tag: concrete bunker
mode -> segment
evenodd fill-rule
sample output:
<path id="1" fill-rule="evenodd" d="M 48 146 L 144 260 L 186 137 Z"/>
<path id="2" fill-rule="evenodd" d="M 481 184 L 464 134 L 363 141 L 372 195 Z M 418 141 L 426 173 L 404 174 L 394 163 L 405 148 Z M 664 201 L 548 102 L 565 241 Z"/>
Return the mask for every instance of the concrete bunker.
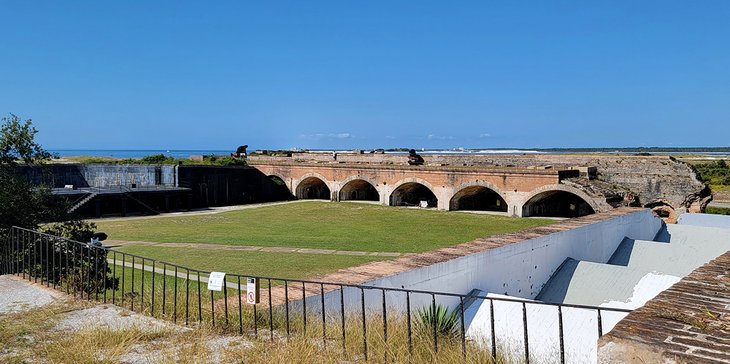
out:
<path id="1" fill-rule="evenodd" d="M 369 182 L 362 179 L 355 179 L 348 182 L 340 189 L 339 196 L 341 201 L 353 200 L 360 201 L 379 201 L 380 197 L 378 192 L 374 186 Z"/>
<path id="2" fill-rule="evenodd" d="M 539 193 L 528 200 L 523 207 L 523 216 L 562 217 L 568 218 L 577 217 L 593 214 L 595 211 L 589 203 L 579 196 L 570 192 L 558 190 L 550 190 Z"/>
<path id="3" fill-rule="evenodd" d="M 434 193 L 426 186 L 417 182 L 407 182 L 396 188 L 390 195 L 390 206 L 421 206 L 421 202 L 425 200 L 426 207 L 437 207 L 438 201 Z"/>
<path id="4" fill-rule="evenodd" d="M 331 196 L 330 190 L 326 183 L 321 179 L 317 177 L 307 177 L 298 184 L 296 188 L 296 197 L 299 199 L 324 199 L 329 200 Z"/>
<path id="5" fill-rule="evenodd" d="M 495 191 L 487 187 L 478 185 L 466 187 L 460 190 L 450 199 L 449 210 L 462 210 L 485 211 L 508 212 L 508 207 L 506 201 Z"/>

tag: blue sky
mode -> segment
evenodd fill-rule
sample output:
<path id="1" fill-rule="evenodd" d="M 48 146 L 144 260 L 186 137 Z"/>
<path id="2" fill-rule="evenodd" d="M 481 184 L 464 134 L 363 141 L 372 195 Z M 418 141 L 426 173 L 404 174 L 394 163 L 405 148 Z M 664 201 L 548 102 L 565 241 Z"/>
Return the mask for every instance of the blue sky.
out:
<path id="1" fill-rule="evenodd" d="M 0 25 L 0 111 L 34 119 L 46 148 L 165 149 L 229 149 L 245 143 L 254 148 L 356 148 L 401 147 L 436 148 L 672 146 L 730 146 L 730 1 L 524 1 L 339 1 L 191 2 L 3 1 Z"/>

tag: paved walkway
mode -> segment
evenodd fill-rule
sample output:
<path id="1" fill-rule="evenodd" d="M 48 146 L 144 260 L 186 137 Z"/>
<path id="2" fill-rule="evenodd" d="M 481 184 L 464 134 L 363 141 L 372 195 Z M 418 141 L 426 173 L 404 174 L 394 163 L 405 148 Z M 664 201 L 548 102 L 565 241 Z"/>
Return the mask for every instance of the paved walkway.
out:
<path id="1" fill-rule="evenodd" d="M 124 217 L 117 217 L 93 219 L 87 220 L 92 222 L 97 221 L 102 221 L 106 222 L 113 221 L 143 220 L 170 217 L 191 216 L 195 216 L 216 214 L 225 212 L 273 206 L 297 203 L 308 201 L 327 201 L 325 200 L 293 200 L 291 201 L 271 202 L 255 204 L 238 205 L 230 206 L 213 207 L 184 211 L 164 213 L 157 215 L 134 216 Z"/>
<path id="2" fill-rule="evenodd" d="M 711 207 L 726 208 L 730 208 L 730 201 L 714 201 L 710 203 L 707 205 Z"/>
<path id="3" fill-rule="evenodd" d="M 44 287 L 43 284 L 33 283 L 18 276 L 8 274 L 0 276 L 0 314 L 25 311 L 34 308 L 45 306 L 59 299 L 64 298 L 57 291 Z"/>
<path id="4" fill-rule="evenodd" d="M 107 244 L 114 246 L 132 246 L 136 245 L 162 247 L 204 249 L 230 251 L 256 251 L 263 252 L 286 253 L 316 254 L 333 255 L 369 256 L 390 257 L 398 257 L 408 255 L 413 253 L 383 252 L 349 251 L 342 250 L 320 249 L 285 247 L 268 247 L 258 246 L 236 245 L 209 244 L 199 243 L 166 243 L 139 241 L 111 241 Z"/>

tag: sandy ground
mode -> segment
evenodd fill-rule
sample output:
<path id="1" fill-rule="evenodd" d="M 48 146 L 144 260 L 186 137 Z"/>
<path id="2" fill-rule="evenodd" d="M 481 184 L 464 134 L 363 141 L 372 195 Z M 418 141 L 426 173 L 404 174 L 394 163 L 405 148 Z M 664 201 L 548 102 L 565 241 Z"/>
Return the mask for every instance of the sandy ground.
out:
<path id="1" fill-rule="evenodd" d="M 59 299 L 63 299 L 63 294 L 55 291 L 44 288 L 37 284 L 33 284 L 19 277 L 8 275 L 4 275 L 0 277 L 0 314 L 7 313 L 24 311 L 29 309 L 46 306 Z"/>
<path id="2" fill-rule="evenodd" d="M 111 304 L 100 304 L 67 312 L 50 331 L 72 334 L 86 329 L 117 330 L 135 329 L 145 332 L 164 332 L 173 334 L 144 344 L 136 344 L 130 347 L 128 352 L 119 358 L 120 363 L 142 364 L 175 361 L 192 358 L 179 358 L 179 348 L 168 340 L 174 340 L 174 335 L 190 332 L 197 329 L 177 325 L 167 321 L 145 316 Z M 64 300 L 70 301 L 73 299 L 63 293 L 12 275 L 2 275 L 0 279 L 0 315 L 37 309 Z M 222 353 L 225 349 L 236 348 L 247 348 L 252 346 L 251 342 L 240 336 L 221 335 L 212 337 L 206 336 L 202 343 L 208 352 L 207 358 L 197 358 L 192 362 L 218 363 L 224 361 Z M 0 353 L 0 363 L 18 353 L 13 347 Z M 36 333 L 27 332 L 27 339 L 33 341 Z"/>
<path id="3" fill-rule="evenodd" d="M 89 308 L 70 312 L 64 319 L 57 324 L 54 330 L 61 331 L 76 331 L 87 328 L 116 330 L 135 329 L 152 332 L 159 330 L 169 330 L 176 331 L 191 330 L 168 322 L 141 315 L 111 304 L 102 304 Z"/>

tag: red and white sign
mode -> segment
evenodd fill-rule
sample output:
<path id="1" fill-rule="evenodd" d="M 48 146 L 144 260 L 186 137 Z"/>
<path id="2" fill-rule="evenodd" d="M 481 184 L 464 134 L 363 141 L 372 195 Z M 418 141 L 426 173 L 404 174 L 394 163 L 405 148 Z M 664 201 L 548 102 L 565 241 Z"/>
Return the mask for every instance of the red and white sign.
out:
<path id="1" fill-rule="evenodd" d="M 247 278 L 247 282 L 246 287 L 247 285 L 246 302 L 248 304 L 255 304 L 259 303 L 259 286 L 257 278 Z"/>

